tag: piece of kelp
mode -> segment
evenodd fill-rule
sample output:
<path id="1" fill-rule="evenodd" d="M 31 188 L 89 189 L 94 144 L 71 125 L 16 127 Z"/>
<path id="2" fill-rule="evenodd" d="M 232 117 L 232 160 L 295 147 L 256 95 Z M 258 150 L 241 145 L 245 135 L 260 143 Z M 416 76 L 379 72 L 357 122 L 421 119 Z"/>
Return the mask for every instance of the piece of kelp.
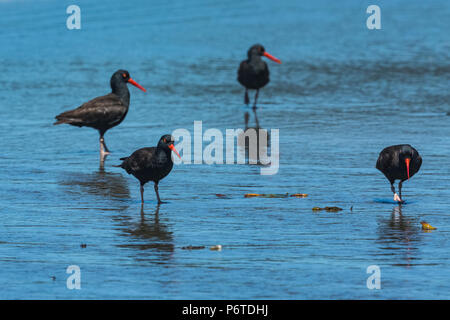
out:
<path id="1" fill-rule="evenodd" d="M 262 198 L 287 198 L 289 194 L 288 193 L 284 194 L 261 194 L 249 193 L 244 195 L 245 198 L 259 197 Z"/>
<path id="2" fill-rule="evenodd" d="M 422 226 L 422 229 L 425 230 L 435 230 L 438 229 L 432 226 L 428 223 L 425 221 L 421 221 L 423 222 L 420 222 Z"/>
<path id="3" fill-rule="evenodd" d="M 289 197 L 304 198 L 308 196 L 308 194 L 298 193 L 293 194 L 289 195 L 289 193 L 281 194 L 261 194 L 253 193 L 249 193 L 244 195 L 245 198 L 251 198 L 255 197 L 266 198 L 285 198 Z"/>
<path id="4" fill-rule="evenodd" d="M 184 250 L 196 250 L 205 249 L 205 246 L 196 246 L 188 245 L 190 246 L 185 246 L 180 249 Z"/>
<path id="5" fill-rule="evenodd" d="M 315 211 L 321 211 L 323 210 L 329 212 L 338 212 L 343 210 L 343 209 L 339 207 L 334 206 L 332 207 L 323 207 L 325 208 L 317 207 L 313 207 L 312 210 Z"/>

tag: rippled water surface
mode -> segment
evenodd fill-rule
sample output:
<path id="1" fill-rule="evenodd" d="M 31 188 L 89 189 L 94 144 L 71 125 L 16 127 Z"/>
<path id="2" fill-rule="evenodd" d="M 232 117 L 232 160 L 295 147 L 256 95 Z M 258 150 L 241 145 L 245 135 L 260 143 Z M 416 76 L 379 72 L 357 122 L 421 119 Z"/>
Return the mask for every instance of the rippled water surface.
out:
<path id="1" fill-rule="evenodd" d="M 450 75 L 450 4 L 446 1 L 377 1 L 382 11 L 382 30 L 366 29 L 366 8 L 371 3 L 363 1 L 188 1 L 76 1 L 82 12 L 82 29 L 70 31 L 66 29 L 66 8 L 74 1 L 0 1 L 0 132 L 1 136 L 0 171 L 0 298 L 13 299 L 131 298 L 144 299 L 381 299 L 450 299 L 450 217 L 449 212 L 450 160 L 449 93 Z M 160 195 L 167 202 L 157 207 L 152 185 L 147 184 L 145 208 L 141 214 L 138 181 L 113 165 L 136 149 L 155 145 L 161 135 L 182 127 L 192 132 L 194 120 L 203 120 L 203 129 L 243 128 L 243 88 L 236 82 L 236 70 L 250 45 L 259 42 L 284 62 L 280 66 L 269 61 L 272 82 L 260 92 L 258 114 L 262 127 L 280 130 L 280 168 L 277 175 L 260 176 L 260 165 L 178 165 L 160 184 Z M 93 129 L 51 125 L 55 115 L 109 91 L 109 77 L 118 68 L 126 68 L 134 79 L 149 90 L 146 94 L 131 86 L 131 108 L 124 123 L 108 132 L 105 139 L 112 152 L 103 169 L 99 169 L 98 136 Z M 392 197 L 387 180 L 374 167 L 379 152 L 385 146 L 408 142 L 418 149 L 424 161 L 420 172 L 404 185 L 405 206 L 382 202 Z M 66 267 L 77 264 L 81 269 L 81 290 L 66 289 Z M 381 290 L 366 289 L 367 267 L 374 264 L 381 268 Z M 308 198 L 243 198 L 246 193 L 287 193 L 308 193 Z M 311 211 L 314 206 L 342 206 L 340 213 Z M 419 223 L 427 221 L 438 229 L 424 233 Z M 202 250 L 182 250 L 188 246 L 207 246 Z M 223 245 L 222 251 L 210 251 L 209 246 Z"/>

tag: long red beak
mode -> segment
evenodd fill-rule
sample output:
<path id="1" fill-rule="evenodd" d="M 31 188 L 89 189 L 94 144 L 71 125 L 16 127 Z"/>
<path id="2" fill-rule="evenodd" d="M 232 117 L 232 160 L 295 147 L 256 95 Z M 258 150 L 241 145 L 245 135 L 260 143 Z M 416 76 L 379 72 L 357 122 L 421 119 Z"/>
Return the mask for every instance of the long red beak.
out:
<path id="1" fill-rule="evenodd" d="M 409 181 L 410 175 L 410 170 L 409 172 L 410 162 L 411 159 L 410 158 L 406 158 L 405 161 L 407 169 L 407 176 Z"/>
<path id="2" fill-rule="evenodd" d="M 146 89 L 142 87 L 142 86 L 132 79 L 131 78 L 127 81 L 131 84 L 142 90 L 142 91 L 146 92 Z"/>
<path id="3" fill-rule="evenodd" d="M 263 55 L 273 61 L 277 63 L 281 64 L 281 60 L 280 60 L 277 58 L 273 56 L 266 52 L 265 51 Z"/>
<path id="4" fill-rule="evenodd" d="M 170 146 L 169 144 L 169 147 L 172 151 L 176 153 L 176 154 L 181 160 L 181 157 L 176 149 L 172 143 Z"/>

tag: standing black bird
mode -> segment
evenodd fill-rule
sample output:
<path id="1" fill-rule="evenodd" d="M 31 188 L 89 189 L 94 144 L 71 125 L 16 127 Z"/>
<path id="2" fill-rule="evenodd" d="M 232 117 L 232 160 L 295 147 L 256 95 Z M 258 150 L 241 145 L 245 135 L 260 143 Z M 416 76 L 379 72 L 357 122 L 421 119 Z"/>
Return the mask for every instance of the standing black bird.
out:
<path id="1" fill-rule="evenodd" d="M 253 108 L 256 108 L 256 104 L 258 96 L 259 89 L 265 86 L 269 81 L 269 70 L 266 62 L 261 59 L 262 55 L 276 62 L 281 64 L 281 61 L 273 56 L 266 52 L 264 47 L 260 44 L 256 44 L 251 47 L 248 51 L 248 59 L 241 62 L 238 71 L 238 81 L 246 88 L 244 100 L 245 104 L 249 104 L 248 89 L 256 89 L 254 104 Z"/>
<path id="2" fill-rule="evenodd" d="M 118 70 L 111 76 L 110 84 L 112 92 L 104 96 L 101 96 L 87 102 L 75 109 L 61 113 L 55 117 L 57 120 L 54 125 L 66 123 L 74 126 L 83 127 L 91 127 L 98 130 L 100 135 L 100 154 L 102 159 L 110 153 L 106 145 L 103 137 L 107 130 L 121 123 L 124 119 L 129 109 L 130 95 L 127 85 L 129 83 L 137 87 L 145 92 L 146 90 L 131 78 L 128 71 L 124 70 Z"/>
<path id="3" fill-rule="evenodd" d="M 157 196 L 158 204 L 162 203 L 159 196 L 158 187 L 159 181 L 169 174 L 173 166 L 173 162 L 171 156 L 171 151 L 175 152 L 179 158 L 181 158 L 174 146 L 174 138 L 170 135 L 163 135 L 159 141 L 157 147 L 150 147 L 138 149 L 128 157 L 121 158 L 120 160 L 123 160 L 122 164 L 116 166 L 124 169 L 129 174 L 131 174 L 137 178 L 140 183 L 141 200 L 144 204 L 144 199 L 143 195 L 144 191 L 144 186 L 147 182 L 152 181 L 154 182 L 154 188 Z"/>
<path id="4" fill-rule="evenodd" d="M 241 62 L 238 71 L 238 82 L 246 88 L 245 93 L 244 99 L 244 103 L 248 105 L 249 104 L 248 89 L 256 89 L 255 99 L 254 102 L 253 109 L 256 109 L 256 105 L 259 91 L 259 89 L 265 86 L 269 81 L 269 70 L 267 65 L 265 61 L 263 61 L 261 57 L 264 56 L 276 62 L 281 64 L 281 61 L 273 56 L 266 52 L 264 47 L 260 44 L 256 44 L 251 47 L 248 51 L 248 59 Z"/>
<path id="5" fill-rule="evenodd" d="M 394 201 L 403 202 L 401 191 L 403 182 L 411 177 L 419 171 L 422 163 L 422 159 L 417 150 L 407 143 L 402 145 L 396 145 L 388 147 L 382 150 L 376 164 L 376 168 L 384 174 L 391 184 L 391 189 L 394 194 Z M 394 184 L 395 180 L 400 180 L 398 187 L 399 189 L 399 196 L 395 191 Z"/>

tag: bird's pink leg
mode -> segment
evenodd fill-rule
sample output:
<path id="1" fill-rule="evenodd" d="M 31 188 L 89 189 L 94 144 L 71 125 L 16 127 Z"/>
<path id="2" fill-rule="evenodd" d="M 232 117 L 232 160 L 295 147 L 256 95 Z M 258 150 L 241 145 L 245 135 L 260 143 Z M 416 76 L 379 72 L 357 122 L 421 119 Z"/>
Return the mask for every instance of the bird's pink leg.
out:
<path id="1" fill-rule="evenodd" d="M 107 147 L 106 146 L 103 136 L 101 136 L 100 139 L 100 155 L 102 160 L 104 160 L 106 156 L 110 154 L 110 153 Z"/>
<path id="2" fill-rule="evenodd" d="M 158 202 L 158 204 L 161 204 L 162 202 L 160 199 L 158 189 L 158 182 L 155 182 L 154 187 Z"/>
<path id="3" fill-rule="evenodd" d="M 253 110 L 255 111 L 257 107 L 257 101 L 259 93 L 259 89 L 256 89 L 256 91 L 254 101 Z"/>
<path id="4" fill-rule="evenodd" d="M 244 102 L 247 106 L 250 102 L 248 94 L 248 90 L 246 87 L 244 98 Z"/>
<path id="5" fill-rule="evenodd" d="M 398 195 L 395 190 L 394 183 L 395 182 L 391 182 L 391 190 L 394 194 L 394 196 L 393 200 L 397 202 L 402 202 L 401 198 Z"/>

